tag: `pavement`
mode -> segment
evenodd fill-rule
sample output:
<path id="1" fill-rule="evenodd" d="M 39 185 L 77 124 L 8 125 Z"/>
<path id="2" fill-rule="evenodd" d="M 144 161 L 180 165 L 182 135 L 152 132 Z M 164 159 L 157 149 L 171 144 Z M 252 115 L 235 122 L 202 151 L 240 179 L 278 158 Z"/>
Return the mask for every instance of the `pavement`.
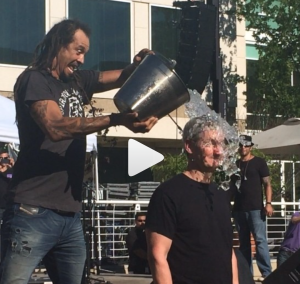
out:
<path id="1" fill-rule="evenodd" d="M 103 282 L 91 282 L 91 284 L 139 284 L 149 284 L 153 281 L 152 280 L 151 276 L 136 275 L 128 274 L 112 274 L 102 273 L 99 279 L 95 278 L 95 280 L 101 281 L 101 277 Z M 261 284 L 261 282 L 257 280 L 256 284 Z M 93 275 L 90 279 L 94 279 Z"/>
<path id="2" fill-rule="evenodd" d="M 86 278 L 85 284 L 149 284 L 153 281 L 151 275 L 137 275 L 133 274 L 117 273 L 100 273 L 100 275 L 91 274 L 87 280 Z M 34 273 L 32 276 L 31 281 L 27 283 L 30 284 L 52 284 L 52 283 L 47 276 L 47 274 L 41 273 Z M 256 284 L 260 284 L 262 282 L 255 282 Z"/>
<path id="3" fill-rule="evenodd" d="M 151 275 L 140 275 L 112 273 L 100 273 L 100 275 L 91 274 L 85 281 L 85 284 L 149 284 L 153 281 Z M 33 273 L 31 277 L 31 280 L 27 283 L 30 284 L 52 284 L 47 274 L 45 273 L 41 273 L 37 272 L 39 273 Z"/>
<path id="4" fill-rule="evenodd" d="M 97 270 L 91 268 L 91 272 L 87 280 L 86 279 L 84 284 L 149 284 L 153 281 L 151 275 L 133 274 L 125 274 L 125 267 L 128 266 L 123 264 L 115 265 L 116 264 L 111 265 L 102 266 L 102 267 Z M 50 280 L 44 267 L 39 267 L 41 268 L 35 270 L 31 277 L 31 279 L 27 284 L 53 284 Z M 255 284 L 261 284 L 262 282 L 257 280 L 258 276 L 254 276 Z"/>
<path id="5" fill-rule="evenodd" d="M 143 275 L 123 274 L 118 274 L 102 273 L 98 276 L 99 275 L 91 275 L 90 278 L 91 279 L 90 283 L 93 284 L 100 284 L 104 283 L 109 284 L 149 284 L 153 281 L 151 275 Z"/>

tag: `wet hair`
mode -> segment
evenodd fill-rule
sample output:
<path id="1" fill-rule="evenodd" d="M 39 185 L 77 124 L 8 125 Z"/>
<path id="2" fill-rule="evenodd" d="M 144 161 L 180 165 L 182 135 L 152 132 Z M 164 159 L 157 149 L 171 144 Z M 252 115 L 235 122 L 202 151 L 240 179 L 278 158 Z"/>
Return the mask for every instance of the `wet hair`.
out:
<path id="1" fill-rule="evenodd" d="M 33 62 L 29 66 L 29 68 L 34 69 L 44 69 L 51 68 L 53 60 L 57 55 L 61 48 L 69 45 L 73 40 L 75 32 L 80 29 L 85 33 L 87 37 L 90 37 L 91 32 L 90 28 L 86 24 L 79 21 L 75 19 L 66 19 L 54 25 L 35 49 Z"/>
<path id="2" fill-rule="evenodd" d="M 213 130 L 220 129 L 220 124 L 219 119 L 212 118 L 211 116 L 203 115 L 204 116 L 195 117 L 189 120 L 186 124 L 183 130 L 182 139 L 183 143 L 189 140 L 193 141 L 194 143 L 198 142 L 200 138 L 200 134 L 206 130 Z"/>
<path id="3" fill-rule="evenodd" d="M 139 219 L 138 218 L 138 217 L 143 216 L 144 216 L 148 215 L 144 212 L 137 212 L 135 215 L 135 220 Z"/>

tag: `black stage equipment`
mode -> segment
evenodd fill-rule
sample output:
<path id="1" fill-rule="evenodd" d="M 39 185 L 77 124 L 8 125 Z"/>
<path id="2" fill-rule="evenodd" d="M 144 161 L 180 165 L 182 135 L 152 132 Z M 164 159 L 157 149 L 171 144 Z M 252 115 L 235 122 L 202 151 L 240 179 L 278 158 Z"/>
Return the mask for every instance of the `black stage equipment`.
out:
<path id="1" fill-rule="evenodd" d="M 227 104 L 227 97 L 223 89 L 223 75 L 222 58 L 220 52 L 220 38 L 219 29 L 220 25 L 219 18 L 219 0 L 207 0 L 207 5 L 216 7 L 216 16 L 215 27 L 216 25 L 215 34 L 215 49 L 213 61 L 213 67 L 211 73 L 211 78 L 213 85 L 213 109 L 218 113 L 226 120 Z"/>
<path id="2" fill-rule="evenodd" d="M 291 284 L 300 283 L 300 250 L 298 250 L 280 266 L 269 275 L 265 279 L 262 283 L 265 284 Z"/>
<path id="3" fill-rule="evenodd" d="M 175 70 L 181 78 L 188 88 L 197 90 L 201 94 L 207 84 L 212 67 L 215 44 L 215 32 L 216 10 L 214 6 L 204 4 L 204 3 L 196 1 L 192 2 L 191 1 L 185 2 L 179 1 L 173 3 L 173 6 L 182 8 L 180 24 L 179 23 L 180 35 L 178 53 L 176 60 Z"/>
<path id="4" fill-rule="evenodd" d="M 189 89 L 196 89 L 201 95 L 210 79 L 212 81 L 213 91 L 213 109 L 226 120 L 226 115 L 227 101 L 222 89 L 222 60 L 220 55 L 219 30 L 219 0 L 208 0 L 206 5 L 203 1 L 174 1 L 172 6 L 181 8 L 182 12 L 181 18 L 179 26 L 180 32 L 180 37 L 178 50 L 178 54 L 176 58 L 177 63 L 174 69 Z"/>

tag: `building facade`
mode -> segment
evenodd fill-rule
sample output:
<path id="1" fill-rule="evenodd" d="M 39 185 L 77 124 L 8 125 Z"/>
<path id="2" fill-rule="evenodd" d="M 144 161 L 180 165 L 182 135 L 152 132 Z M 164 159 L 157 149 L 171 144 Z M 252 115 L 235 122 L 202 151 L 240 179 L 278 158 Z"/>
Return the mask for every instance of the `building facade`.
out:
<path id="1" fill-rule="evenodd" d="M 17 77 L 31 61 L 34 48 L 42 38 L 45 33 L 57 22 L 65 18 L 77 18 L 89 24 L 92 30 L 90 51 L 87 55 L 83 68 L 90 68 L 100 70 L 120 69 L 130 63 L 134 55 L 143 48 L 149 48 L 159 52 L 169 58 L 176 59 L 178 40 L 178 28 L 180 20 L 180 13 L 171 0 L 60 0 L 0 0 L 0 94 L 9 97 L 13 98 L 13 87 Z M 237 127 L 242 133 L 245 129 L 245 121 L 247 117 L 245 89 L 245 84 L 235 84 L 233 78 L 238 75 L 246 76 L 246 60 L 252 54 L 251 43 L 245 32 L 245 22 L 239 22 L 234 15 L 228 13 L 233 7 L 231 1 L 220 0 L 220 43 L 223 65 L 224 91 L 228 99 L 228 105 L 227 112 L 230 123 L 237 122 Z M 117 138 L 116 147 L 126 149 L 128 138 L 134 138 L 160 152 L 176 151 L 181 148 L 181 135 L 180 131 L 170 117 L 166 116 L 160 120 L 150 133 L 144 134 L 133 134 L 124 127 L 110 128 L 107 138 Z M 96 94 L 93 102 L 95 106 L 101 108 L 103 114 L 118 112 L 112 100 L 117 90 Z M 183 106 L 171 113 L 171 117 L 182 128 L 187 120 Z M 209 83 L 202 95 L 207 101 L 211 101 L 212 88 Z M 98 141 L 103 147 L 110 147 L 110 142 L 105 141 L 99 134 Z"/>

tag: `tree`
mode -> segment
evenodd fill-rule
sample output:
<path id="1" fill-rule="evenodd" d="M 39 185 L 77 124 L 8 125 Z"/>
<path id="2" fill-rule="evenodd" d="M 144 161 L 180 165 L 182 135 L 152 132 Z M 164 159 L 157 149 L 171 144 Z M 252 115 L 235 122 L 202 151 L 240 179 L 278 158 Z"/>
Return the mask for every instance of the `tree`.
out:
<path id="1" fill-rule="evenodd" d="M 259 58 L 255 65 L 251 78 L 247 75 L 247 110 L 258 116 L 258 121 L 263 122 L 260 126 L 261 129 L 266 129 L 277 125 L 288 118 L 300 116 L 300 86 L 291 84 L 291 73 L 300 74 L 300 39 L 299 35 L 300 19 L 300 1 L 296 0 L 234 0 L 236 4 L 238 19 L 245 18 L 247 29 L 253 31 L 253 36 L 256 42 L 255 46 L 259 54 Z"/>
<path id="2" fill-rule="evenodd" d="M 153 173 L 154 179 L 156 181 L 163 182 L 178 174 L 182 172 L 186 169 L 187 162 L 187 158 L 185 154 L 183 153 L 177 154 L 173 154 L 167 153 L 169 154 L 166 154 L 163 161 L 162 162 L 155 165 L 151 168 Z"/>
<path id="3" fill-rule="evenodd" d="M 187 162 L 187 158 L 185 154 L 182 153 L 178 154 L 168 154 L 164 156 L 164 161 L 160 163 L 155 165 L 151 168 L 154 176 L 155 181 L 163 182 L 178 174 L 182 172 L 186 169 Z M 273 190 L 273 201 L 280 201 L 281 194 L 282 190 L 284 190 L 281 186 L 281 171 L 280 173 L 281 164 L 276 162 L 272 162 L 270 157 L 267 156 L 257 149 L 254 149 L 253 152 L 254 155 L 264 158 L 268 164 L 270 172 L 272 188 Z M 222 172 L 217 171 L 213 177 L 214 181 L 218 184 L 220 183 L 220 180 L 224 180 L 225 176 L 222 176 Z"/>
<path id="4" fill-rule="evenodd" d="M 266 155 L 258 149 L 253 149 L 252 152 L 253 155 L 263 158 L 267 162 L 269 169 L 270 172 L 271 182 L 273 194 L 272 200 L 275 201 L 281 201 L 281 195 L 283 190 L 284 192 L 284 188 L 281 187 L 281 163 L 272 161 L 272 158 Z"/>

